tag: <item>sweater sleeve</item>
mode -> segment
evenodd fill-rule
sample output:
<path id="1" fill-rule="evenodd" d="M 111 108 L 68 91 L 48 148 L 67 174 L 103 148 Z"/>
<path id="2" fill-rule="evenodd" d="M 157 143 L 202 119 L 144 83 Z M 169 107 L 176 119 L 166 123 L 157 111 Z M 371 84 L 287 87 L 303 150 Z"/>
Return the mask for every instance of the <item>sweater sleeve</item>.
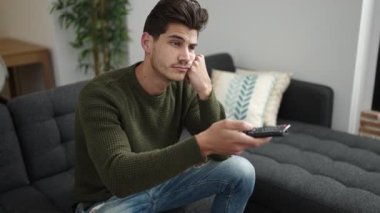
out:
<path id="1" fill-rule="evenodd" d="M 190 109 L 188 115 L 186 116 L 186 120 L 185 125 L 189 132 L 193 135 L 205 130 L 211 125 L 215 122 L 221 120 L 225 118 L 225 112 L 223 107 L 216 97 L 213 91 L 210 96 L 207 100 L 202 100 L 198 99 L 196 95 L 193 95 L 191 99 Z"/>
<path id="2" fill-rule="evenodd" d="M 192 96 L 192 101 L 190 105 L 189 115 L 187 117 L 185 126 L 189 132 L 193 135 L 205 130 L 215 122 L 220 120 L 225 119 L 225 112 L 223 107 L 221 103 L 217 99 L 214 92 L 212 92 L 208 100 L 201 100 L 197 98 L 196 94 Z M 227 159 L 230 155 L 224 155 L 212 154 L 207 157 L 217 161 L 221 161 Z"/>
<path id="3" fill-rule="evenodd" d="M 178 174 L 193 165 L 203 160 L 197 143 L 194 137 L 191 137 L 185 141 L 160 149 L 137 153 L 133 152 L 126 132 L 122 129 L 119 114 L 116 97 L 111 93 L 106 91 L 102 88 L 90 87 L 92 88 L 86 88 L 81 92 L 78 108 L 79 130 L 83 136 L 83 141 L 77 141 L 77 143 L 85 143 L 87 148 L 88 155 L 93 165 L 86 165 L 89 167 L 94 167 L 101 181 L 110 192 L 116 196 L 123 197 L 152 187 Z M 82 156 L 77 156 L 79 161 Z"/>

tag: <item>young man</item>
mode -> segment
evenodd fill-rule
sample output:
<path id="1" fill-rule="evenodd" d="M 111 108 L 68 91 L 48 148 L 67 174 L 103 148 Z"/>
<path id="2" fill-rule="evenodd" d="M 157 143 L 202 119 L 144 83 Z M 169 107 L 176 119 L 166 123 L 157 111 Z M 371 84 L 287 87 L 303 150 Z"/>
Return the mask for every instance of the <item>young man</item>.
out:
<path id="1" fill-rule="evenodd" d="M 81 91 L 76 116 L 76 162 L 74 195 L 77 202 L 76 212 L 158 212 L 176 208 L 203 198 L 216 194 L 212 209 L 213 212 L 242 212 L 253 190 L 255 179 L 254 167 L 246 160 L 233 154 L 238 154 L 248 147 L 257 147 L 269 141 L 269 139 L 256 139 L 248 136 L 241 131 L 252 129 L 251 124 L 241 121 L 225 120 L 223 108 L 214 96 L 210 79 L 207 73 L 204 56 L 195 53 L 199 32 L 207 22 L 208 16 L 207 11 L 201 7 L 196 0 L 160 0 L 147 18 L 141 40 L 141 44 L 145 54 L 144 60 L 127 68 L 107 73 L 93 80 Z M 193 136 L 178 143 L 183 127 L 187 129 Z M 218 159 L 227 159 L 221 161 L 209 160 Z"/>

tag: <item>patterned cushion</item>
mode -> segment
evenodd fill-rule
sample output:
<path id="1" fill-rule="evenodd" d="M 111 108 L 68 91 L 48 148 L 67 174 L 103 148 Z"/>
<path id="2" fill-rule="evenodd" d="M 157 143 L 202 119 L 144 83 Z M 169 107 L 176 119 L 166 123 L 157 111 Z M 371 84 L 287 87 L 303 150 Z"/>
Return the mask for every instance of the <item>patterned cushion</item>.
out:
<path id="1" fill-rule="evenodd" d="M 278 110 L 283 93 L 289 84 L 290 80 L 290 75 L 284 75 L 278 72 L 249 72 L 241 70 L 235 73 L 227 72 L 219 70 L 213 70 L 212 80 L 216 96 L 225 108 L 227 118 L 231 119 L 248 121 L 255 126 L 274 125 L 276 124 Z M 287 80 L 284 80 L 283 76 L 287 76 Z"/>
<path id="2" fill-rule="evenodd" d="M 237 72 L 240 73 L 250 74 L 254 73 L 256 75 L 272 75 L 276 78 L 276 82 L 274 83 L 272 88 L 271 93 L 268 98 L 269 98 L 264 113 L 264 124 L 267 125 L 276 125 L 277 119 L 277 117 L 284 91 L 285 92 L 289 85 L 291 80 L 291 74 L 286 72 L 268 71 L 253 71 L 249 70 L 237 69 Z"/>

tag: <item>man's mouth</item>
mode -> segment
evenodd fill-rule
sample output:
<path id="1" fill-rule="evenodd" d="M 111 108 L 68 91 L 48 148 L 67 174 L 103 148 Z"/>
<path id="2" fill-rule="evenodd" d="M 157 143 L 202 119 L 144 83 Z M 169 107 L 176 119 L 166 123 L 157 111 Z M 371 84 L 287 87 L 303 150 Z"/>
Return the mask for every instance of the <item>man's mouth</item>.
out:
<path id="1" fill-rule="evenodd" d="M 172 67 L 182 72 L 186 72 L 191 68 L 188 66 L 174 66 Z"/>

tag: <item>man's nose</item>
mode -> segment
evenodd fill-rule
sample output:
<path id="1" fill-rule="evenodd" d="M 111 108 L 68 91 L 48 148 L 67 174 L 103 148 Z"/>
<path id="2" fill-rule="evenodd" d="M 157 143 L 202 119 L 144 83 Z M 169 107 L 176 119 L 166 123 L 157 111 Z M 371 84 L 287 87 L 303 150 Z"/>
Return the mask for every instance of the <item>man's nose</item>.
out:
<path id="1" fill-rule="evenodd" d="M 182 63 L 189 63 L 190 60 L 191 62 L 192 55 L 191 51 L 187 48 L 183 48 L 179 55 L 179 61 Z"/>

